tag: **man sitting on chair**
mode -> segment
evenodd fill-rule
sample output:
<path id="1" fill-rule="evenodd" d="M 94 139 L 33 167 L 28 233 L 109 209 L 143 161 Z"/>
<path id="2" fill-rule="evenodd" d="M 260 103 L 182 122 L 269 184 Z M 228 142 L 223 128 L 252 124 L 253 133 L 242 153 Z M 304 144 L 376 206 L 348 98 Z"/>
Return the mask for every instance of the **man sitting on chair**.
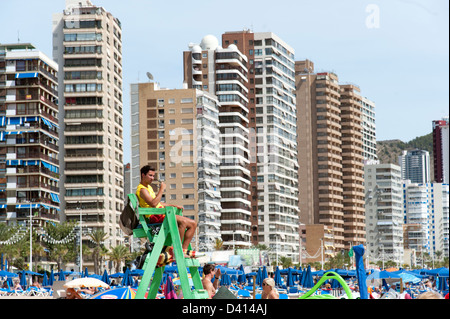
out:
<path id="1" fill-rule="evenodd" d="M 174 205 L 168 205 L 162 202 L 161 199 L 166 186 L 164 182 L 160 182 L 160 187 L 158 192 L 156 195 L 151 185 L 155 180 L 155 169 L 147 165 L 141 168 L 141 181 L 137 188 L 136 194 L 138 198 L 140 207 L 162 208 L 168 206 L 172 206 Z M 188 257 L 195 257 L 195 252 L 187 250 L 195 232 L 197 225 L 196 221 L 184 216 L 176 215 L 177 224 L 184 254 Z M 149 215 L 146 216 L 151 224 L 158 224 L 164 222 L 165 215 Z M 165 248 L 164 251 L 168 252 L 169 248 Z M 173 206 L 181 209 L 183 207 Z"/>

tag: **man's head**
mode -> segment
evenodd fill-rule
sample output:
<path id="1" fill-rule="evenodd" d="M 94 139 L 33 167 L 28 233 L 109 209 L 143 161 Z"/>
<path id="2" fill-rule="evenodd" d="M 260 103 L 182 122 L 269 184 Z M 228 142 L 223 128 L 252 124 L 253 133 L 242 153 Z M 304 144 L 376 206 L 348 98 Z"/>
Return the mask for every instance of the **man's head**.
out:
<path id="1" fill-rule="evenodd" d="M 210 274 L 214 275 L 215 273 L 215 265 L 213 264 L 206 264 L 203 268 L 203 272 L 205 276 Z"/>
<path id="2" fill-rule="evenodd" d="M 148 165 L 146 165 L 142 167 L 140 171 L 141 175 L 141 180 L 146 183 L 151 184 L 155 179 L 156 172 L 154 168 Z"/>

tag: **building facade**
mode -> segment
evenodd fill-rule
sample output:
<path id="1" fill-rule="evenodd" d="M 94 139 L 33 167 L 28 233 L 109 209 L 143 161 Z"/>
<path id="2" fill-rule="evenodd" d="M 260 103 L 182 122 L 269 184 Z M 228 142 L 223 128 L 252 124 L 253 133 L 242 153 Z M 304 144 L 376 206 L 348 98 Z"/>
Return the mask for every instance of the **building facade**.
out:
<path id="1" fill-rule="evenodd" d="M 449 163 L 450 159 L 449 148 L 449 118 L 447 117 L 440 120 L 433 121 L 433 149 L 434 171 L 434 182 L 439 183 L 449 183 Z"/>
<path id="2" fill-rule="evenodd" d="M 403 217 L 402 200 L 403 190 L 401 178 L 401 171 L 399 166 L 392 164 L 380 164 L 375 162 L 364 165 L 365 187 L 366 237 L 367 241 L 367 255 L 370 261 L 386 261 L 391 260 L 395 262 L 399 265 L 402 265 L 404 256 L 403 239 Z"/>
<path id="3" fill-rule="evenodd" d="M 140 83 L 131 85 L 132 97 L 132 159 L 139 158 L 139 165 L 132 165 L 132 189 L 135 193 L 140 181 L 140 167 L 147 165 L 154 167 L 157 171 L 159 181 L 163 181 L 168 185 L 161 201 L 172 205 L 183 206 L 183 215 L 198 221 L 198 230 L 192 242 L 195 249 L 201 251 L 213 251 L 216 244 L 216 240 L 221 238 L 220 230 L 221 206 L 220 177 L 220 150 L 219 105 L 216 96 L 201 90 L 193 89 L 160 89 L 156 83 Z M 158 184 L 151 185 L 157 193 Z"/>
<path id="4" fill-rule="evenodd" d="M 440 183 L 428 183 L 426 184 L 412 183 L 408 180 L 403 182 L 403 209 L 405 229 L 405 240 L 404 245 L 406 249 L 414 250 L 418 256 L 415 260 L 423 258 L 423 253 L 428 253 L 434 257 L 437 251 L 443 252 L 443 256 L 448 257 L 448 240 L 449 196 L 449 185 Z"/>
<path id="5" fill-rule="evenodd" d="M 59 189 L 60 165 L 58 159 L 59 150 L 58 93 L 58 65 L 52 60 L 29 43 L 23 44 L 0 44 L 0 222 L 5 222 L 12 225 L 23 224 L 33 216 L 33 224 L 42 226 L 46 221 L 59 222 L 60 218 L 60 204 Z"/>
<path id="6" fill-rule="evenodd" d="M 64 150 L 59 157 L 62 169 L 61 190 L 64 219 L 70 221 L 82 220 L 83 227 L 92 230 L 102 230 L 109 236 L 105 243 L 107 248 L 123 243 L 123 236 L 119 226 L 118 220 L 124 205 L 123 131 L 122 76 L 122 51 L 121 22 L 102 7 L 98 7 L 87 0 L 67 0 L 65 11 L 53 15 L 53 55 L 59 66 L 59 119 L 64 128 L 59 147 Z"/>
<path id="7" fill-rule="evenodd" d="M 233 45 L 226 48 L 221 47 L 216 37 L 207 34 L 202 40 L 200 44 L 190 44 L 190 50 L 183 53 L 184 65 L 184 83 L 190 88 L 200 89 L 216 96 L 219 102 L 220 153 L 221 154 L 220 173 L 221 225 L 221 238 L 226 248 L 251 247 L 251 217 L 250 186 L 249 131 L 247 86 L 248 78 L 247 58 Z"/>
<path id="8" fill-rule="evenodd" d="M 334 72 L 315 72 L 313 61 L 295 61 L 297 108 L 297 136 L 299 150 L 298 154 L 299 178 L 299 195 L 300 221 L 306 225 L 322 224 L 332 231 L 333 244 L 325 258 L 330 258 L 337 252 L 350 249 L 350 245 L 365 244 L 364 189 L 364 173 L 363 169 L 364 157 L 363 147 L 364 143 L 364 130 L 363 103 L 359 87 L 350 84 L 344 85 L 339 84 L 339 78 Z"/>
<path id="9" fill-rule="evenodd" d="M 204 69 L 197 79 L 204 79 L 201 84 L 190 80 L 191 75 L 190 52 L 185 52 L 185 81 L 190 85 L 200 85 L 203 89 L 216 94 L 221 104 L 219 115 L 222 135 L 222 154 L 221 181 L 239 180 L 239 188 L 228 189 L 221 186 L 222 198 L 222 236 L 227 246 L 245 246 L 260 244 L 267 246 L 272 253 L 270 257 L 274 259 L 278 256 L 288 257 L 295 261 L 299 260 L 298 193 L 296 129 L 296 111 L 294 71 L 294 50 L 276 35 L 270 32 L 264 33 L 255 33 L 246 30 L 235 32 L 227 32 L 222 35 L 222 47 L 214 40 L 209 52 L 214 48 L 216 61 L 204 60 L 193 72 Z M 211 53 L 206 54 L 208 35 L 199 46 L 191 45 L 192 56 L 201 49 L 202 58 L 211 57 Z M 239 175 L 229 175 L 240 166 L 229 167 L 235 156 L 241 154 L 239 160 L 243 165 Z M 239 206 L 224 204 L 224 197 L 239 195 Z M 235 119 L 230 122 L 232 114 Z M 241 146 L 236 150 L 236 144 Z M 239 138 L 236 133 L 242 134 Z"/>
<path id="10" fill-rule="evenodd" d="M 398 158 L 398 162 L 401 168 L 402 172 L 402 179 L 409 180 L 413 183 L 430 183 L 430 156 L 428 151 L 416 149 L 414 150 L 405 150 Z"/>

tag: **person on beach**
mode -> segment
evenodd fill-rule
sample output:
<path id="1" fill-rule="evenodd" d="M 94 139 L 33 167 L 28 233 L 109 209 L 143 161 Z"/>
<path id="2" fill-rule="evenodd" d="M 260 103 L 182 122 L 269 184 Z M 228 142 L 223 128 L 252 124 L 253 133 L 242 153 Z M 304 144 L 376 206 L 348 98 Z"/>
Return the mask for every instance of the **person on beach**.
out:
<path id="1" fill-rule="evenodd" d="M 208 264 L 203 267 L 203 271 L 204 277 L 203 276 L 202 282 L 203 288 L 207 291 L 209 296 L 208 299 L 212 299 L 214 296 L 216 292 L 219 282 L 221 274 L 221 272 L 220 268 L 216 269 L 215 270 L 215 265 L 212 264 Z M 212 282 L 213 277 L 214 278 L 214 282 Z"/>
<path id="2" fill-rule="evenodd" d="M 160 183 L 160 187 L 158 192 L 156 195 L 151 185 L 154 180 L 155 182 L 155 169 L 147 165 L 141 168 L 141 181 L 137 188 L 136 194 L 139 200 L 139 207 L 145 207 L 162 208 L 167 206 L 171 206 L 160 201 L 167 185 L 163 182 Z M 183 250 L 187 251 L 190 243 L 195 233 L 197 226 L 196 221 L 184 216 L 177 215 L 176 218 L 177 223 Z M 155 224 L 162 223 L 166 215 L 149 215 L 148 217 L 150 223 Z M 174 206 L 177 207 L 182 209 L 182 207 Z"/>
<path id="3" fill-rule="evenodd" d="M 275 283 L 274 279 L 270 278 L 265 278 L 262 285 L 263 291 L 261 295 L 261 299 L 279 299 L 279 295 L 275 287 Z"/>

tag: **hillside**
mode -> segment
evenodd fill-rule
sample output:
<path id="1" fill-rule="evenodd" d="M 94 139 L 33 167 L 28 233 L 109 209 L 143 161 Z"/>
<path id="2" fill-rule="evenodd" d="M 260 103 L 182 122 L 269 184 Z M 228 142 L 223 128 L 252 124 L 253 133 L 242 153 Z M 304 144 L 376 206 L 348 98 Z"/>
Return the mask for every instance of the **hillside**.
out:
<path id="1" fill-rule="evenodd" d="M 430 134 L 418 137 L 406 143 L 400 140 L 393 140 L 377 141 L 377 153 L 380 163 L 389 163 L 398 164 L 398 157 L 402 152 L 404 150 L 411 150 L 416 148 L 428 151 L 430 154 L 430 171 L 433 172 L 433 141 L 432 132 Z"/>

